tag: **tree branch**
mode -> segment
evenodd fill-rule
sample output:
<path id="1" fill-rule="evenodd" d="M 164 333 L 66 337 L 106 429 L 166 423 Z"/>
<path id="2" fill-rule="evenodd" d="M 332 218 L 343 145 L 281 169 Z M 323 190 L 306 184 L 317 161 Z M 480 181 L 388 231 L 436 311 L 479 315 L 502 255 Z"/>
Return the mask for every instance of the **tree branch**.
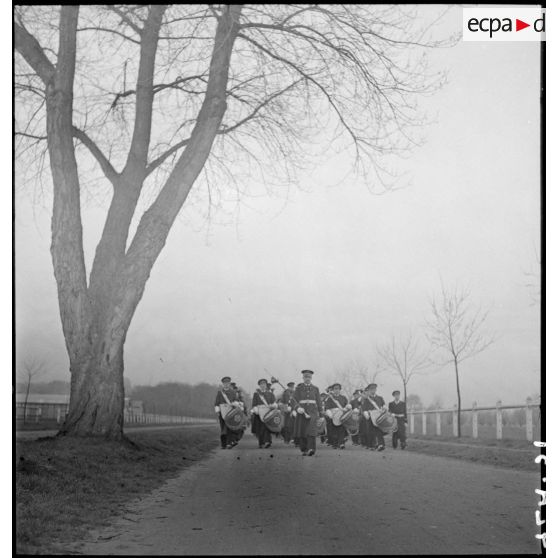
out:
<path id="1" fill-rule="evenodd" d="M 14 40 L 16 49 L 23 57 L 43 82 L 46 86 L 55 75 L 55 68 L 46 55 L 36 38 L 28 32 L 25 28 L 14 22 Z"/>
<path id="2" fill-rule="evenodd" d="M 99 164 L 105 176 L 115 186 L 119 176 L 113 166 L 93 140 L 88 136 L 86 132 L 81 130 L 74 126 L 72 127 L 73 136 L 82 142 L 88 149 Z"/>

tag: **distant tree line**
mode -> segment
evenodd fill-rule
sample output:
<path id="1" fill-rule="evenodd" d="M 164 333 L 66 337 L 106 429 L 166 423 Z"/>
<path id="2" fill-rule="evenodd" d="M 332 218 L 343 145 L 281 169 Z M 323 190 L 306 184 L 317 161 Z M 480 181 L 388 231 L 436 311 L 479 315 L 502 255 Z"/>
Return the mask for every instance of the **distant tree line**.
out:
<path id="1" fill-rule="evenodd" d="M 177 416 L 212 417 L 216 416 L 213 409 L 216 392 L 220 387 L 206 383 L 200 383 L 196 385 L 177 382 L 169 382 L 151 386 L 137 386 L 132 389 L 131 399 L 143 401 L 144 412 Z"/>

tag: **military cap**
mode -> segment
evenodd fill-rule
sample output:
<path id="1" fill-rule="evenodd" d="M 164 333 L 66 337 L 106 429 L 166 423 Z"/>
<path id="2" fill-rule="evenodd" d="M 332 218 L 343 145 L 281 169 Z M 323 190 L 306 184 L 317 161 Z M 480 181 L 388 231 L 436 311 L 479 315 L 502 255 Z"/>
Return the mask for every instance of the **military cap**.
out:
<path id="1" fill-rule="evenodd" d="M 366 388 L 366 390 L 373 389 L 377 387 L 377 384 L 373 383 L 369 384 Z"/>
<path id="2" fill-rule="evenodd" d="M 259 379 L 257 383 L 258 385 L 262 383 L 262 382 L 268 384 L 267 379 L 261 378 L 263 379 Z"/>
<path id="3" fill-rule="evenodd" d="M 224 376 L 221 380 L 222 383 L 229 382 L 231 381 L 231 377 L 229 376 Z"/>
<path id="4" fill-rule="evenodd" d="M 392 393 L 393 396 L 397 395 L 395 394 L 400 394 L 400 390 L 394 390 Z"/>
<path id="5" fill-rule="evenodd" d="M 333 385 L 332 383 L 331 389 L 336 389 L 334 388 L 339 387 L 340 390 L 341 388 L 342 387 L 340 383 L 334 383 Z"/>
<path id="6" fill-rule="evenodd" d="M 295 382 L 288 382 L 287 385 L 287 387 L 290 387 L 295 385 Z"/>
<path id="7" fill-rule="evenodd" d="M 302 370 L 301 373 L 302 375 L 306 375 L 308 374 L 313 375 L 314 373 L 313 371 L 309 370 Z"/>

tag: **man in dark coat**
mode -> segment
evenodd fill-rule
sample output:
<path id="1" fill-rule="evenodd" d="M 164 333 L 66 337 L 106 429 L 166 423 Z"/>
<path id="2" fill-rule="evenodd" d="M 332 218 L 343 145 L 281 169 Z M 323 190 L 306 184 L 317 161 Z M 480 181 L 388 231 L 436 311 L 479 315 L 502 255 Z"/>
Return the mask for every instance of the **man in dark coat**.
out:
<path id="1" fill-rule="evenodd" d="M 317 422 L 322 409 L 319 389 L 312 382 L 313 371 L 309 370 L 302 370 L 303 382 L 297 385 L 293 396 L 297 403 L 294 436 L 299 438 L 300 447 L 302 454 L 311 456 L 315 454 L 316 450 Z"/>
<path id="2" fill-rule="evenodd" d="M 258 387 L 253 395 L 252 404 L 252 432 L 257 436 L 258 440 L 259 448 L 268 448 L 272 446 L 271 433 L 262 419 L 262 412 L 266 412 L 270 409 L 276 409 L 277 405 L 275 398 L 266 379 L 260 379 L 258 382 Z"/>
<path id="3" fill-rule="evenodd" d="M 337 425 L 332 421 L 335 414 L 340 414 L 352 408 L 345 396 L 340 393 L 341 389 L 341 383 L 335 383 L 331 386 L 332 390 L 325 402 L 325 410 L 326 416 L 330 419 L 329 428 L 329 438 L 331 446 L 336 449 L 345 449 L 344 441 L 345 443 L 346 429 L 342 424 Z"/>
<path id="4" fill-rule="evenodd" d="M 360 411 L 361 404 L 361 400 L 360 395 L 361 397 L 362 390 L 358 389 L 353 393 L 353 397 L 350 402 L 352 409 L 357 409 Z M 359 434 L 353 435 L 351 436 L 352 444 L 357 446 L 360 445 L 360 429 L 362 425 L 362 415 L 360 415 L 359 420 Z"/>
<path id="5" fill-rule="evenodd" d="M 373 411 L 385 409 L 385 402 L 383 398 L 376 394 L 377 384 L 373 383 L 367 386 L 362 401 L 362 408 L 363 414 L 367 420 L 367 434 L 369 439 L 367 441 L 371 448 L 382 452 L 385 448 L 384 435 L 382 430 L 373 424 L 371 420 L 368 420 L 370 416 L 370 412 Z"/>
<path id="6" fill-rule="evenodd" d="M 243 406 L 239 399 L 238 392 L 234 390 L 231 384 L 231 379 L 228 375 L 221 379 L 222 387 L 217 393 L 215 401 L 215 411 L 218 415 L 220 425 L 221 429 L 220 433 L 221 449 L 230 449 L 238 444 L 238 440 L 239 438 L 236 432 L 227 427 L 224 420 L 224 414 L 230 405 L 242 408 Z"/>
<path id="7" fill-rule="evenodd" d="M 284 417 L 284 424 L 281 433 L 285 443 L 289 444 L 292 437 L 294 426 L 294 419 L 291 415 L 293 408 L 292 396 L 294 392 L 295 383 L 292 382 L 287 383 L 287 387 L 283 393 L 280 400 Z"/>
<path id="8" fill-rule="evenodd" d="M 397 419 L 397 431 L 392 434 L 392 444 L 394 449 L 396 449 L 398 444 L 398 439 L 401 443 L 401 450 L 405 449 L 406 445 L 406 426 L 407 418 L 406 403 L 400 399 L 400 390 L 395 390 L 392 394 L 394 397 L 394 401 L 390 402 L 388 406 L 388 411 Z"/>

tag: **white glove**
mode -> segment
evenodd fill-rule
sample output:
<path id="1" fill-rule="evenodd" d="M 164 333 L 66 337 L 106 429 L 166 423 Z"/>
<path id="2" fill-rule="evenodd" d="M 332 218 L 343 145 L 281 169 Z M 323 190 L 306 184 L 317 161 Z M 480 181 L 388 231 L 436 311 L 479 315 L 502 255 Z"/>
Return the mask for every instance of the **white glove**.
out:
<path id="1" fill-rule="evenodd" d="M 325 414 L 331 419 L 333 416 L 332 411 L 328 409 L 328 410 L 325 411 Z"/>
<path id="2" fill-rule="evenodd" d="M 357 406 L 357 408 L 353 409 L 353 412 L 357 413 L 355 414 L 360 414 L 360 410 Z"/>
<path id="3" fill-rule="evenodd" d="M 278 407 L 277 403 L 274 403 L 269 406 L 273 409 L 277 409 Z"/>
<path id="4" fill-rule="evenodd" d="M 286 409 L 288 413 L 292 411 L 292 408 L 289 406 L 287 406 Z"/>
<path id="5" fill-rule="evenodd" d="M 296 411 L 292 411 L 291 414 L 291 415 L 293 418 L 296 417 L 296 413 L 297 415 Z"/>
<path id="6" fill-rule="evenodd" d="M 252 407 L 250 411 L 251 414 L 257 414 L 257 409 L 254 407 Z"/>
<path id="7" fill-rule="evenodd" d="M 304 410 L 302 407 L 298 407 L 296 411 L 299 414 L 304 414 L 305 411 Z"/>
<path id="8" fill-rule="evenodd" d="M 350 410 L 352 408 L 350 404 L 348 404 L 345 406 L 345 410 Z"/>
<path id="9" fill-rule="evenodd" d="M 220 408 L 219 406 L 215 406 L 215 408 L 214 408 L 216 413 L 218 414 L 220 412 Z"/>
<path id="10" fill-rule="evenodd" d="M 369 419 L 370 417 L 370 413 L 368 411 L 364 411 L 363 414 L 363 415 L 365 419 Z"/>
<path id="11" fill-rule="evenodd" d="M 239 405 L 241 404 L 237 401 L 233 401 L 232 404 L 232 406 L 237 407 L 241 406 Z"/>

